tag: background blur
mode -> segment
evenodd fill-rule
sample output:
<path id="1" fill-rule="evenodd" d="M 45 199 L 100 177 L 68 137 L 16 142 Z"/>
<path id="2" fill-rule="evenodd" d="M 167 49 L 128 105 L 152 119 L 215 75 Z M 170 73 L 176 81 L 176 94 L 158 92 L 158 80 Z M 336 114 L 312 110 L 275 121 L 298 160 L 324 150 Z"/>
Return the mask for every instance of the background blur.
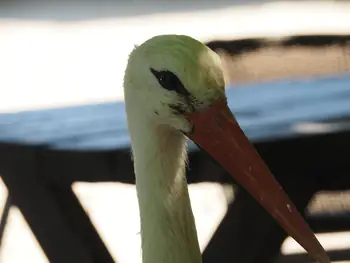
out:
<path id="1" fill-rule="evenodd" d="M 122 100 L 122 79 L 127 57 L 134 46 L 157 34 L 186 34 L 205 42 L 224 40 L 229 41 L 242 38 L 267 37 L 278 39 L 285 36 L 301 34 L 350 34 L 350 4 L 346 1 L 231 1 L 218 0 L 214 1 L 126 1 L 86 0 L 58 1 L 14 0 L 0 2 L 0 113 L 4 113 Z M 121 263 L 140 263 L 140 251 L 139 220 L 135 187 L 118 183 L 77 183 L 73 187 L 84 207 L 88 212 L 114 258 Z M 292 49 L 284 54 L 277 48 L 269 48 L 259 51 L 259 57 L 253 53 L 234 58 L 224 50 L 219 51 L 224 63 L 227 84 L 254 82 L 284 78 L 331 75 L 350 71 L 350 49 L 333 47 L 326 50 Z M 233 197 L 232 189 L 216 183 L 203 183 L 190 185 L 190 193 L 198 230 L 201 248 L 204 249 L 227 209 L 227 204 Z M 0 249 L 0 263 L 32 262 L 41 263 L 48 262 L 17 208 L 12 206 Z M 341 233 L 319 235 L 321 243 L 328 249 L 350 248 L 350 231 Z M 330 200 L 342 207 L 349 205 L 349 193 L 345 192 L 340 196 L 325 195 L 319 197 L 326 203 Z M 292 240 L 288 238 L 283 246 L 283 253 L 293 253 L 302 249 Z M 4 205 L 7 192 L 5 186 L 0 184 L 0 212 Z M 316 204 L 309 209 L 318 209 Z"/>

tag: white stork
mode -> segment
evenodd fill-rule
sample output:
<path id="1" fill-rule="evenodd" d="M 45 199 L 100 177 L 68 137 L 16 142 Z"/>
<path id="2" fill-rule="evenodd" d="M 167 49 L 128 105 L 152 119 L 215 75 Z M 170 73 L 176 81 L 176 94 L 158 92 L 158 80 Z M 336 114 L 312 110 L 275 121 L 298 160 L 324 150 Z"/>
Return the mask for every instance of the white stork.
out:
<path id="1" fill-rule="evenodd" d="M 330 262 L 326 253 L 310 229 L 243 133 L 227 105 L 223 73 L 220 58 L 204 44 L 190 37 L 181 35 L 162 35 L 151 38 L 133 50 L 129 57 L 124 79 L 124 89 L 128 128 L 131 140 L 141 223 L 142 257 L 143 263 L 198 263 L 202 261 L 193 214 L 191 207 L 185 173 L 187 155 L 186 150 L 186 141 L 189 137 L 201 148 L 210 154 L 212 158 L 225 169 L 262 204 L 290 235 L 296 239 L 316 260 L 322 263 Z"/>

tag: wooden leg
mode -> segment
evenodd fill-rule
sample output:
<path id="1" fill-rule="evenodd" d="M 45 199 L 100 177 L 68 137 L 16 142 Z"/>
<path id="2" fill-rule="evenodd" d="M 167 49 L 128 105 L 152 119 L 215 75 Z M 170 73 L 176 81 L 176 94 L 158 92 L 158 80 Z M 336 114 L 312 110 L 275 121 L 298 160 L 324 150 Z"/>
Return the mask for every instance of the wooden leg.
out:
<path id="1" fill-rule="evenodd" d="M 229 207 L 227 213 L 208 245 L 203 254 L 203 263 L 212 263 L 216 262 L 227 263 L 237 262 L 244 263 L 251 263 L 255 262 L 266 263 L 271 263 L 280 255 L 280 247 L 287 235 L 284 231 L 262 207 L 243 189 L 239 189 L 236 194 L 234 202 Z M 285 184 L 289 191 L 287 192 L 293 200 L 299 211 L 303 211 L 306 207 L 314 192 L 310 187 L 304 189 L 293 187 L 297 185 L 292 182 Z"/>
<path id="2" fill-rule="evenodd" d="M 59 186 L 51 186 L 52 192 L 59 198 L 58 202 L 63 213 L 66 217 L 67 225 L 71 230 L 79 239 L 90 252 L 94 258 L 94 262 L 99 263 L 113 263 L 115 262 L 105 246 L 98 233 L 92 223 L 89 217 L 86 213 L 70 186 L 66 187 Z"/>
<path id="3" fill-rule="evenodd" d="M 8 189 L 14 204 L 18 206 L 45 253 L 51 263 L 75 263 L 79 262 L 90 263 L 94 262 L 90 251 L 86 249 L 75 234 L 71 230 L 67 225 L 66 219 L 60 208 L 60 204 L 57 201 L 57 199 L 49 189 L 48 185 L 37 178 L 37 154 L 35 149 L 25 149 L 18 147 L 2 146 L 0 149 L 0 163 L 2 178 Z"/>
<path id="4" fill-rule="evenodd" d="M 2 213 L 0 217 L 0 249 L 1 247 L 4 233 L 8 218 L 10 209 L 11 207 L 11 198 L 9 194 L 6 199 Z"/>

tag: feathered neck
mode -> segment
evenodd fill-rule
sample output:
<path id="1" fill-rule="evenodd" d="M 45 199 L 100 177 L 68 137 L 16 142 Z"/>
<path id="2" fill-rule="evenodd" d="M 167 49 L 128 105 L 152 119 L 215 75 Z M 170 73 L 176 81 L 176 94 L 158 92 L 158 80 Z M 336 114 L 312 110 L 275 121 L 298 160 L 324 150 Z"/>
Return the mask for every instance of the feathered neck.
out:
<path id="1" fill-rule="evenodd" d="M 143 263 L 201 263 L 201 255 L 197 235 L 194 218 L 191 207 L 188 189 L 185 175 L 186 155 L 186 137 L 181 133 L 168 127 L 154 127 L 150 124 L 142 123 L 130 123 L 131 119 L 129 119 L 129 127 L 134 160 L 134 166 L 136 177 L 136 184 L 139 204 L 141 223 L 142 253 Z"/>

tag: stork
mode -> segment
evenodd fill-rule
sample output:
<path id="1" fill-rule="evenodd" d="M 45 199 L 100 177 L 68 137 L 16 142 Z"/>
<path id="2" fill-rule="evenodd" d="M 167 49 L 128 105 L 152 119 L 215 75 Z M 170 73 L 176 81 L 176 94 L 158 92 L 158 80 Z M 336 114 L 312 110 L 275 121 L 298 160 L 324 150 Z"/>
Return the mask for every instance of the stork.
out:
<path id="1" fill-rule="evenodd" d="M 223 72 L 219 56 L 202 43 L 188 36 L 180 35 L 158 35 L 135 47 L 129 56 L 124 78 L 124 91 L 128 130 L 130 135 L 140 215 L 142 259 L 143 263 L 198 263 L 202 262 L 194 218 L 191 207 L 185 171 L 187 161 L 186 142 L 188 137 L 208 154 L 229 173 L 277 220 L 284 229 L 320 263 L 330 262 L 325 251 L 299 213 L 244 134 L 227 105 Z"/>

